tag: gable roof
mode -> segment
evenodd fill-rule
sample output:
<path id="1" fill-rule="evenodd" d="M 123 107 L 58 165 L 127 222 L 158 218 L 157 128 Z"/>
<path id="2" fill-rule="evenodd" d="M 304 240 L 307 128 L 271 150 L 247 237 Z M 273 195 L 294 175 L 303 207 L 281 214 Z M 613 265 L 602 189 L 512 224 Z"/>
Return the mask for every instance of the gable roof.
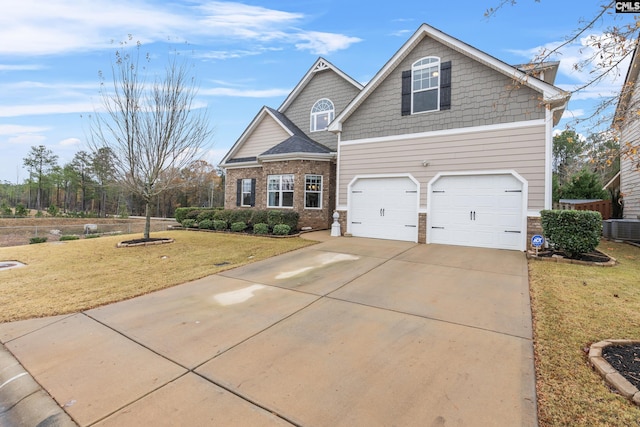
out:
<path id="1" fill-rule="evenodd" d="M 346 81 L 356 87 L 359 91 L 363 89 L 363 85 L 352 78 L 324 58 L 319 57 L 316 61 L 299 82 L 284 101 L 278 109 L 278 111 L 285 111 L 303 90 L 309 83 L 312 79 L 315 73 L 327 70 L 332 70 Z"/>
<path id="2" fill-rule="evenodd" d="M 308 154 L 314 157 L 332 157 L 333 153 L 329 148 L 311 139 L 290 120 L 282 113 L 270 107 L 264 106 L 256 116 L 242 135 L 221 161 L 220 165 L 242 163 L 254 163 L 264 158 L 280 158 L 293 155 L 301 155 Z M 252 133 L 255 128 L 267 117 L 273 118 L 290 136 L 290 137 L 255 157 L 232 158 L 233 156 Z"/>
<path id="3" fill-rule="evenodd" d="M 412 36 L 377 73 L 367 84 L 364 88 L 330 124 L 328 130 L 335 132 L 340 132 L 344 121 L 348 119 L 351 115 L 400 63 L 425 37 L 429 37 L 507 76 L 515 79 L 527 86 L 543 94 L 543 101 L 553 107 L 562 107 L 554 113 L 554 123 L 558 122 L 562 114 L 562 110 L 568 101 L 569 95 L 568 93 L 550 84 L 531 76 L 520 70 L 499 60 L 492 56 L 473 47 L 426 24 L 422 24 Z"/>

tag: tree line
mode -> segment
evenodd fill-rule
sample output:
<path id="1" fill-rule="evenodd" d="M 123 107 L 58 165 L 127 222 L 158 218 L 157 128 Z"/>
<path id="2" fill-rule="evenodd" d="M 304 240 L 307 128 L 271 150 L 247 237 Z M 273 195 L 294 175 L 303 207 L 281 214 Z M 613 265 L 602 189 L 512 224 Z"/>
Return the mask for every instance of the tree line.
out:
<path id="1" fill-rule="evenodd" d="M 118 179 L 114 163 L 114 154 L 109 147 L 101 147 L 92 152 L 82 151 L 77 152 L 71 161 L 62 165 L 58 162 L 59 158 L 54 152 L 42 145 L 32 147 L 23 161 L 29 175 L 22 183 L 0 182 L 0 215 L 9 216 L 25 214 L 27 209 L 36 210 L 41 216 L 45 212 L 51 215 L 84 216 L 105 217 L 109 215 L 127 216 L 132 215 L 145 215 L 146 203 L 141 197 L 130 190 Z M 224 205 L 224 174 L 204 160 L 194 160 L 183 168 L 166 172 L 164 176 L 172 181 L 171 189 L 155 196 L 151 199 L 152 216 L 163 217 L 173 217 L 176 208 L 190 206 L 220 207 Z"/>

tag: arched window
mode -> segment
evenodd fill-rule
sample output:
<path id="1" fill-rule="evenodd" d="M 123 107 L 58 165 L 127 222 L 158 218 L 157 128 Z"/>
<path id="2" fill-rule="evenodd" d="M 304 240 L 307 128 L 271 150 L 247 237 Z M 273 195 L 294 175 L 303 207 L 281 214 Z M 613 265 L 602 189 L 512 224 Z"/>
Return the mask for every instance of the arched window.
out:
<path id="1" fill-rule="evenodd" d="M 334 119 L 334 104 L 328 99 L 324 98 L 317 101 L 313 106 L 311 112 L 311 123 L 310 128 L 311 132 L 322 131 L 326 129 L 331 121 Z"/>
<path id="2" fill-rule="evenodd" d="M 436 57 L 425 57 L 412 64 L 412 113 L 435 111 L 439 109 L 440 68 L 440 58 Z"/>

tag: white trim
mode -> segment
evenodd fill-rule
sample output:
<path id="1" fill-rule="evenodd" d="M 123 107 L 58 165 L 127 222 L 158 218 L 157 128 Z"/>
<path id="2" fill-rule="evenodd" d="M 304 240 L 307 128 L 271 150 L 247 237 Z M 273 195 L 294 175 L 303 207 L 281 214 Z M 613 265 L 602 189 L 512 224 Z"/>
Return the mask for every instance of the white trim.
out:
<path id="1" fill-rule="evenodd" d="M 339 141 L 338 146 L 343 145 L 352 145 L 369 143 L 386 142 L 401 140 L 407 140 L 432 137 L 437 137 L 457 135 L 472 133 L 486 132 L 539 126 L 547 124 L 544 118 L 535 120 L 514 122 L 510 123 L 487 125 L 432 131 L 418 133 L 394 135 L 381 137 L 376 137 L 345 141 Z"/>
<path id="2" fill-rule="evenodd" d="M 221 164 L 218 166 L 226 170 L 228 169 L 232 169 L 253 168 L 260 168 L 263 166 L 255 162 L 238 162 L 236 163 L 232 163 L 225 165 L 226 164 Z"/>
<path id="3" fill-rule="evenodd" d="M 349 217 L 352 204 L 351 199 L 351 188 L 357 181 L 375 178 L 409 178 L 416 186 L 416 214 L 418 214 L 420 201 L 420 183 L 411 173 L 391 173 L 389 174 L 369 174 L 355 175 L 349 183 L 347 187 L 347 216 L 345 219 L 347 227 L 347 233 L 351 233 L 351 224 L 349 220 Z M 413 242 L 417 242 L 419 237 L 419 215 L 416 219 L 416 224 L 418 224 L 416 231 L 416 238 Z"/>
<path id="4" fill-rule="evenodd" d="M 528 181 L 514 170 L 481 170 L 480 171 L 438 172 L 427 184 L 427 217 L 426 232 L 427 236 L 426 241 L 427 244 L 431 243 L 431 233 L 430 233 L 432 217 L 431 212 L 432 203 L 431 202 L 432 187 L 434 183 L 442 177 L 451 176 L 466 176 L 489 175 L 511 175 L 522 183 L 522 195 L 521 228 L 520 246 L 519 250 L 526 251 L 527 235 L 528 191 Z"/>
<path id="5" fill-rule="evenodd" d="M 415 61 L 411 67 L 411 100 L 411 115 L 427 113 L 438 111 L 440 110 L 440 92 L 441 80 L 441 58 L 437 56 L 426 56 Z M 428 68 L 432 68 L 437 66 L 437 70 L 438 84 L 434 87 L 430 87 L 426 89 L 415 90 L 414 86 L 414 72 L 417 70 L 422 70 Z M 436 108 L 432 110 L 414 111 L 414 101 L 416 93 L 422 93 L 433 90 L 437 91 L 436 102 Z M 431 65 L 431 63 L 426 65 L 416 66 L 416 63 L 424 61 L 426 59 L 437 59 L 437 65 Z"/>
<path id="6" fill-rule="evenodd" d="M 303 210 L 323 210 L 323 205 L 324 197 L 323 199 L 324 185 L 324 176 L 321 174 L 304 174 L 304 186 L 303 190 L 304 192 L 303 197 L 304 195 L 303 202 Z M 306 189 L 307 183 L 307 177 L 311 177 L 309 176 L 320 177 L 320 189 L 318 192 L 317 190 L 309 191 L 310 194 L 319 194 L 319 207 L 306 207 L 306 196 L 308 192 L 307 187 Z"/>
<path id="7" fill-rule="evenodd" d="M 295 153 L 290 153 L 278 154 L 264 155 L 258 156 L 258 161 L 262 163 L 269 162 L 273 162 L 287 160 L 303 160 L 326 161 L 330 161 L 335 160 L 336 156 L 334 152 L 330 153 L 312 153 L 299 152 Z"/>
<path id="8" fill-rule="evenodd" d="M 541 217 L 541 215 L 540 211 L 532 210 L 527 210 L 527 217 L 532 217 L 537 218 Z"/>
<path id="9" fill-rule="evenodd" d="M 544 209 L 551 209 L 552 205 L 552 168 L 553 138 L 552 134 L 553 122 L 553 110 L 547 107 L 545 110 L 546 121 L 545 119 L 545 152 L 544 185 Z"/>

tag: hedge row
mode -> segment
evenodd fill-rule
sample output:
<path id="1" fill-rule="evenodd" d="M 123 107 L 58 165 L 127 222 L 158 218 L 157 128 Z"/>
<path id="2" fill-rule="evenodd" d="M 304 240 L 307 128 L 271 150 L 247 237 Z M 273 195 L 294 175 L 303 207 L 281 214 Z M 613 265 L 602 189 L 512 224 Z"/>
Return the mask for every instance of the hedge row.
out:
<path id="1" fill-rule="evenodd" d="M 599 212 L 591 211 L 563 210 L 543 210 L 541 213 L 541 221 L 544 234 L 554 248 L 566 252 L 570 257 L 574 257 L 579 254 L 592 252 L 598 246 L 602 230 L 602 217 Z"/>
<path id="2" fill-rule="evenodd" d="M 233 229 L 234 223 L 237 230 L 241 227 L 238 223 L 243 223 L 248 228 L 253 229 L 256 225 L 263 224 L 272 230 L 278 225 L 283 224 L 288 226 L 290 231 L 296 231 L 298 228 L 299 214 L 294 211 L 264 210 L 250 209 L 241 209 L 200 208 L 194 207 L 192 208 L 180 208 L 176 209 L 175 216 L 176 220 L 186 227 L 194 226 L 197 224 L 200 228 L 222 230 Z M 258 229 L 262 231 L 262 226 Z"/>

